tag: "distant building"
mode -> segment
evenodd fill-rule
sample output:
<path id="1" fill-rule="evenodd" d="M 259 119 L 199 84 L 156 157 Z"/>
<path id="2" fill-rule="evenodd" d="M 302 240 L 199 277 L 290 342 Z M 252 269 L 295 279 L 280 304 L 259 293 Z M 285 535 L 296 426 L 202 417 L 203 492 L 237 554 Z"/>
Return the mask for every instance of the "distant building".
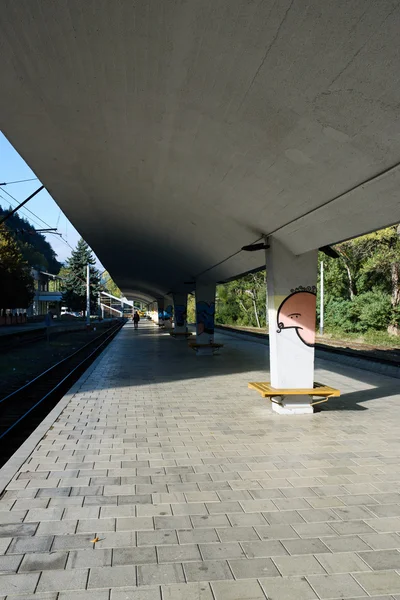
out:
<path id="1" fill-rule="evenodd" d="M 40 270 L 32 269 L 32 273 L 34 280 L 35 295 L 32 304 L 26 311 L 28 316 L 46 315 L 50 309 L 55 315 L 60 315 L 61 311 L 62 294 L 61 289 L 61 277 Z"/>

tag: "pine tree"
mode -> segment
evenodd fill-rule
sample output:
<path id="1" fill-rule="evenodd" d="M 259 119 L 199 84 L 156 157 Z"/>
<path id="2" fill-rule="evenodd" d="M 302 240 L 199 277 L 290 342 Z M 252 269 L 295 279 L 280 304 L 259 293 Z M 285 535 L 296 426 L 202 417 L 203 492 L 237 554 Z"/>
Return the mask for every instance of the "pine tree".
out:
<path id="1" fill-rule="evenodd" d="M 5 225 L 0 225 L 0 287 L 1 291 L 0 298 L 0 310 L 6 309 L 23 308 L 27 308 L 32 301 L 34 294 L 34 285 L 33 278 L 28 265 L 23 259 L 17 243 L 12 234 Z"/>
<path id="2" fill-rule="evenodd" d="M 97 309 L 98 296 L 100 287 L 100 275 L 98 271 L 95 267 L 95 257 L 86 242 L 81 238 L 78 243 L 76 248 L 67 262 L 67 274 L 63 284 L 63 303 L 72 311 L 86 311 L 86 276 L 87 264 L 90 264 L 90 301 L 91 313 L 94 314 Z"/>

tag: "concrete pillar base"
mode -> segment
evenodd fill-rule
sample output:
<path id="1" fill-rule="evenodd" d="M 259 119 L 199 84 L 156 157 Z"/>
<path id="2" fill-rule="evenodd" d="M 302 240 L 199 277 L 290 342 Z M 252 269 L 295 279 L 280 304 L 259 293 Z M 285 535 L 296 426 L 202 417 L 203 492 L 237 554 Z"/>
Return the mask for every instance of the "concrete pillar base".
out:
<path id="1" fill-rule="evenodd" d="M 293 415 L 310 414 L 314 413 L 313 406 L 310 405 L 310 401 L 306 402 L 304 396 L 282 396 L 281 399 L 281 403 L 273 402 L 272 407 L 273 411 L 279 414 L 284 415 Z"/>

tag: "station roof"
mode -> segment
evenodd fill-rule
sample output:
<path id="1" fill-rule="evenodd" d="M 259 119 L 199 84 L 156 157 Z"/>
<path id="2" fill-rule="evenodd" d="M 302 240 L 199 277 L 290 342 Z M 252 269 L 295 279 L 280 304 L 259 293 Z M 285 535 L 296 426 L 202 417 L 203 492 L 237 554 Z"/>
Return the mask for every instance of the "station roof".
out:
<path id="1" fill-rule="evenodd" d="M 360 2 L 317 0 L 154 0 L 146 2 L 19 0 L 3 0 L 0 28 L 0 127 L 95 252 L 125 294 L 140 292 L 148 299 L 186 288 L 197 276 L 220 282 L 264 265 L 263 252 L 245 253 L 239 249 L 271 233 L 298 254 L 400 221 L 399 47 L 400 0 L 364 0 Z"/>

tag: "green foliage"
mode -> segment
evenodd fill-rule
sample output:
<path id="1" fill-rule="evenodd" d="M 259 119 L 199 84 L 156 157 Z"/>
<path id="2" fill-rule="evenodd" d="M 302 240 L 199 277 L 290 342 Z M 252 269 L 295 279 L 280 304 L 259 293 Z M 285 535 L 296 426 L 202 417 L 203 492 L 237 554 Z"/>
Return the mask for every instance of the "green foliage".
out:
<path id="1" fill-rule="evenodd" d="M 25 219 L 16 214 L 7 219 L 6 224 L 7 228 L 12 231 L 14 236 L 17 241 L 21 251 L 23 259 L 27 262 L 30 267 L 41 270 L 45 270 L 53 274 L 58 274 L 61 264 L 57 259 L 56 253 L 43 235 L 35 232 L 35 228 Z M 12 208 L 5 210 L 0 205 L 0 217 L 8 213 Z"/>
<path id="2" fill-rule="evenodd" d="M 86 242 L 81 238 L 67 263 L 66 269 L 62 269 L 64 279 L 62 284 L 63 294 L 63 302 L 67 308 L 73 311 L 86 311 L 86 274 L 87 264 L 90 264 L 90 302 L 91 312 L 95 312 L 97 309 L 98 296 L 100 287 L 100 277 L 99 273 L 95 267 L 95 259 L 93 254 Z"/>
<path id="3" fill-rule="evenodd" d="M 266 321 L 266 294 L 265 271 L 249 274 L 239 279 L 231 281 L 217 287 L 217 298 L 216 321 L 220 323 L 259 327 L 265 327 Z"/>
<path id="4" fill-rule="evenodd" d="M 33 278 L 31 274 L 29 266 L 23 258 L 17 243 L 8 228 L 4 224 L 0 226 L 0 287 L 1 291 L 0 298 L 0 309 L 27 308 L 30 304 L 34 295 L 34 289 Z"/>
<path id="5" fill-rule="evenodd" d="M 327 329 L 337 330 L 341 330 L 348 333 L 353 332 L 365 333 L 369 330 L 385 330 L 390 323 L 392 307 L 389 295 L 379 290 L 375 289 L 356 296 L 353 300 L 339 299 L 330 299 L 325 306 L 325 325 Z"/>
<path id="6" fill-rule="evenodd" d="M 196 322 L 195 303 L 195 298 L 194 296 L 189 294 L 188 296 L 187 309 L 187 319 L 188 323 L 194 323 Z"/>
<path id="7" fill-rule="evenodd" d="M 368 332 L 382 332 L 390 327 L 398 328 L 400 321 L 400 239 L 397 225 L 339 244 L 334 247 L 340 257 L 336 260 L 319 253 L 319 262 L 324 261 L 324 270 L 325 330 L 353 334 L 359 335 Z M 248 326 L 265 326 L 265 272 L 246 276 L 219 286 L 217 290 L 217 307 L 216 320 L 221 323 Z M 317 318 L 319 318 L 319 299 L 317 305 Z M 320 287 L 318 279 L 318 295 Z"/>
<path id="8" fill-rule="evenodd" d="M 122 294 L 119 288 L 113 280 L 107 270 L 103 272 L 101 281 L 102 289 L 112 295 L 118 298 L 121 298 Z"/>

